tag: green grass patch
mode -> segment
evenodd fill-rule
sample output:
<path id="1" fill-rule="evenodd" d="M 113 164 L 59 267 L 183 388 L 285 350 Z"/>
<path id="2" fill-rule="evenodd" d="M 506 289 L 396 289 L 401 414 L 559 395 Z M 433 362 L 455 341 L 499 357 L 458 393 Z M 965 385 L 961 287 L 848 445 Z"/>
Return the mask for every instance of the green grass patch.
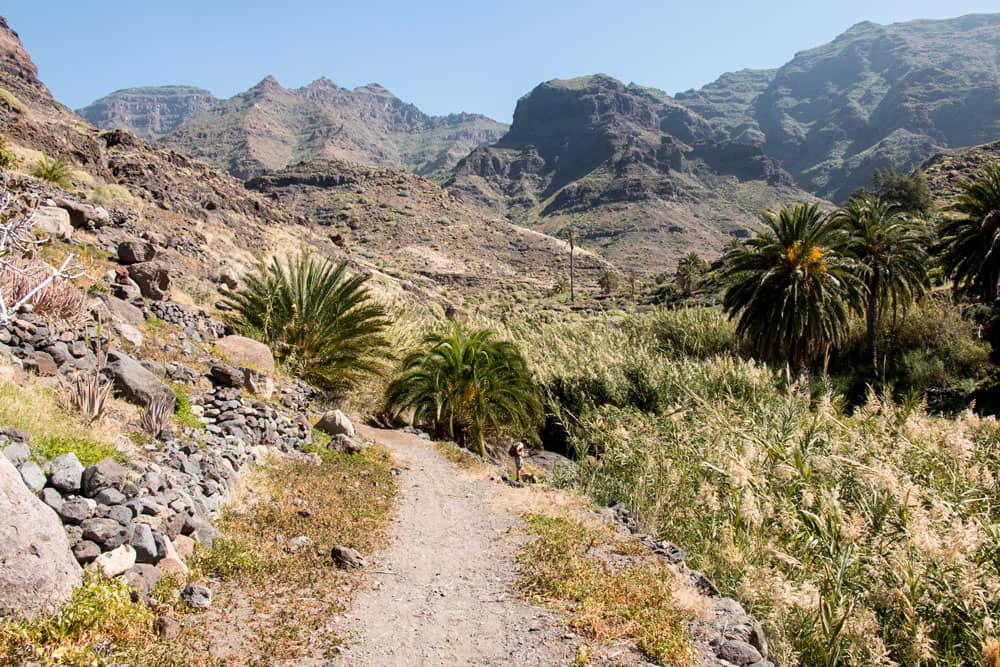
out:
<path id="1" fill-rule="evenodd" d="M 99 427 L 85 425 L 78 415 L 63 408 L 51 390 L 36 386 L 21 386 L 5 381 L 0 381 L 0 424 L 23 430 L 31 435 L 30 448 L 34 457 L 40 461 L 49 460 L 68 452 L 74 452 L 85 467 L 106 458 L 124 460 L 123 453 L 103 438 Z"/>
<path id="2" fill-rule="evenodd" d="M 538 537 L 518 553 L 517 560 L 521 568 L 520 590 L 537 601 L 555 606 L 570 614 L 572 628 L 597 641 L 632 639 L 647 657 L 665 665 L 689 665 L 693 657 L 693 650 L 686 636 L 684 625 L 685 616 L 673 605 L 671 591 L 678 586 L 677 576 L 651 555 L 642 553 L 633 540 L 619 541 L 609 528 L 592 528 L 570 519 L 531 514 L 525 517 L 529 532 Z M 625 557 L 611 567 L 594 554 L 594 548 L 603 546 L 612 555 Z"/>
<path id="3" fill-rule="evenodd" d="M 189 397 L 179 387 L 171 386 L 174 392 L 176 397 L 174 413 L 174 418 L 176 422 L 182 426 L 200 430 L 205 430 L 206 426 L 192 410 L 192 406 Z"/>
<path id="4" fill-rule="evenodd" d="M 143 601 L 134 602 L 129 588 L 123 581 L 87 574 L 83 586 L 76 590 L 70 600 L 51 614 L 45 614 L 30 620 L 0 620 L 0 664 L 11 665 L 32 664 L 89 667 L 107 667 L 124 664 L 165 665 L 179 665 L 185 663 L 163 656 L 153 661 L 148 653 L 143 658 L 147 645 L 156 640 L 153 625 L 154 616 Z"/>

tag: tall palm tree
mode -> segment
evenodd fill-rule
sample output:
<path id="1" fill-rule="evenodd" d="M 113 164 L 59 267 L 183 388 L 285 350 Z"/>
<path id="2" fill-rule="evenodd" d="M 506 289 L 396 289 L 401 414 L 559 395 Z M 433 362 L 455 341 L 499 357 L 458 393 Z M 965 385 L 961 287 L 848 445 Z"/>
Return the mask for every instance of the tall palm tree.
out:
<path id="1" fill-rule="evenodd" d="M 938 235 L 940 239 L 941 262 L 947 275 L 953 280 L 955 292 L 975 297 L 987 303 L 994 303 L 997 299 L 1000 280 L 1000 164 L 996 163 L 984 168 L 974 179 L 960 183 L 960 193 L 955 202 L 948 210 L 959 215 L 943 219 L 938 228 Z"/>
<path id="2" fill-rule="evenodd" d="M 287 255 L 283 262 L 274 256 L 269 264 L 263 262 L 244 278 L 244 286 L 224 300 L 232 311 L 226 319 L 237 331 L 268 344 L 277 358 L 322 388 L 333 393 L 342 392 L 366 376 L 386 372 L 389 344 L 383 334 L 389 323 L 385 308 L 373 299 L 366 286 L 367 276 L 348 274 L 345 261 L 336 264 L 303 251 L 296 256 Z"/>
<path id="3" fill-rule="evenodd" d="M 458 433 L 474 445 L 481 456 L 486 456 L 485 436 L 488 431 L 522 434 L 531 430 L 541 417 L 541 401 L 525 360 L 517 348 L 510 342 L 496 340 L 494 332 L 485 328 L 467 333 L 454 322 L 449 332 L 428 334 L 423 340 L 420 348 L 407 356 L 403 363 L 402 372 L 387 388 L 386 401 L 391 412 L 396 416 L 411 410 L 413 422 L 427 424 L 438 433 L 443 433 L 453 440 Z"/>
<path id="4" fill-rule="evenodd" d="M 570 246 L 570 291 L 571 303 L 575 303 L 575 246 L 579 238 L 578 231 L 573 227 L 569 227 L 565 233 L 566 239 Z"/>
<path id="5" fill-rule="evenodd" d="M 854 273 L 856 263 L 843 252 L 847 237 L 830 217 L 820 212 L 817 204 L 797 204 L 777 211 L 766 210 L 759 214 L 767 229 L 729 250 L 723 258 L 721 276 L 728 284 L 723 301 L 724 310 L 732 317 L 738 317 L 737 333 L 750 341 L 758 354 L 769 360 L 787 362 L 795 372 L 803 372 L 812 360 L 829 345 L 842 341 L 848 326 L 849 313 L 860 304 L 864 287 Z"/>
<path id="6" fill-rule="evenodd" d="M 848 248 L 857 260 L 866 289 L 865 295 L 867 355 L 873 372 L 878 371 L 878 334 L 881 314 L 886 307 L 891 307 L 894 313 L 901 307 L 905 309 L 925 290 L 927 279 L 927 254 L 924 248 L 927 240 L 923 223 L 908 215 L 897 205 L 865 192 L 851 199 L 847 206 L 834 213 L 834 219 L 851 233 Z"/>

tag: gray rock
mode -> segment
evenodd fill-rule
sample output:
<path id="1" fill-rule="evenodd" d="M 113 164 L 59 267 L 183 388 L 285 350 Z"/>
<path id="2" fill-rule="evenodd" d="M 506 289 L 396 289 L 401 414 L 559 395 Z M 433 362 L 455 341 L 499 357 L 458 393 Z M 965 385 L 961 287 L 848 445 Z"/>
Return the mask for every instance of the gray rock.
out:
<path id="1" fill-rule="evenodd" d="M 204 586 L 188 585 L 181 591 L 181 598 L 193 608 L 205 609 L 210 607 L 212 602 L 212 594 L 211 590 Z"/>
<path id="2" fill-rule="evenodd" d="M 740 666 L 749 665 L 761 661 L 762 657 L 758 650 L 748 643 L 738 640 L 726 640 L 721 643 L 717 650 L 717 656 L 722 659 Z"/>
<path id="3" fill-rule="evenodd" d="M 353 438 L 356 432 L 353 423 L 339 410 L 334 410 L 324 414 L 316 424 L 314 428 L 333 436 L 340 434 Z"/>
<path id="4" fill-rule="evenodd" d="M 128 265 L 152 261 L 156 256 L 156 250 L 153 244 L 146 241 L 140 241 L 135 240 L 121 242 L 117 248 L 117 252 L 119 260 L 122 264 Z"/>
<path id="5" fill-rule="evenodd" d="M 142 310 L 124 300 L 118 298 L 110 295 L 100 295 L 99 297 L 105 304 L 111 316 L 115 321 L 137 327 L 141 326 L 145 319 Z"/>
<path id="6" fill-rule="evenodd" d="M 344 546 L 335 546 L 331 552 L 331 556 L 338 567 L 347 568 L 360 568 L 365 566 L 365 559 L 355 550 Z"/>
<path id="7" fill-rule="evenodd" d="M 173 411 L 176 399 L 173 390 L 133 358 L 118 351 L 111 351 L 108 355 L 109 362 L 108 367 L 112 374 L 116 387 L 127 400 L 146 408 L 154 399 L 166 402 L 169 412 Z"/>
<path id="8" fill-rule="evenodd" d="M 243 368 L 249 368 L 273 375 L 275 369 L 274 358 L 270 349 L 263 343 L 241 336 L 231 335 L 219 339 L 215 344 L 233 364 Z"/>
<path id="9" fill-rule="evenodd" d="M 108 488 L 120 489 L 125 481 L 125 471 L 118 463 L 111 459 L 104 459 L 97 464 L 87 467 L 82 474 L 81 484 L 83 495 L 89 498 L 93 498 L 102 490 Z"/>
<path id="10" fill-rule="evenodd" d="M 183 534 L 192 536 L 198 543 L 207 548 L 211 548 L 217 533 L 216 529 L 207 521 L 200 517 L 190 516 L 185 518 Z"/>
<path id="11" fill-rule="evenodd" d="M 148 525 L 141 523 L 132 523 L 129 527 L 129 534 L 128 543 L 136 550 L 136 559 L 138 563 L 148 563 L 152 564 L 157 562 L 158 549 L 154 537 L 152 529 Z"/>
<path id="12" fill-rule="evenodd" d="M 55 489 L 48 487 L 41 491 L 41 500 L 59 514 L 64 502 L 62 495 Z"/>
<path id="13" fill-rule="evenodd" d="M 133 325 L 125 323 L 116 323 L 114 328 L 122 340 L 126 342 L 134 348 L 140 348 L 143 344 L 144 338 L 141 332 Z"/>
<path id="14" fill-rule="evenodd" d="M 83 539 L 92 541 L 100 545 L 103 550 L 111 550 L 125 543 L 128 537 L 126 528 L 116 521 L 109 518 L 93 518 L 82 521 Z"/>
<path id="15" fill-rule="evenodd" d="M 6 446 L 3 450 L 4 455 L 15 467 L 19 466 L 29 460 L 30 456 L 30 451 L 27 445 L 22 442 L 15 442 Z"/>
<path id="16" fill-rule="evenodd" d="M 354 439 L 344 434 L 337 434 L 330 442 L 328 448 L 342 453 L 351 454 L 361 453 L 363 449 L 362 445 Z"/>
<path id="17" fill-rule="evenodd" d="M 29 460 L 21 464 L 18 468 L 24 484 L 34 493 L 40 492 L 45 486 L 46 482 L 46 478 L 40 467 L 33 461 Z"/>
<path id="18" fill-rule="evenodd" d="M 78 459 L 75 453 L 68 453 L 59 456 L 51 462 L 50 467 L 49 484 L 56 489 L 65 493 L 76 493 L 80 491 L 84 468 Z"/>
<path id="19" fill-rule="evenodd" d="M 144 563 L 140 561 L 125 572 L 122 576 L 126 583 L 144 596 L 148 595 L 156 585 L 162 578 L 163 572 L 152 564 Z"/>
<path id="20" fill-rule="evenodd" d="M 225 387 L 242 387 L 244 383 L 244 375 L 241 370 L 228 364 L 216 363 L 211 366 L 210 373 L 216 384 Z"/>
<path id="21" fill-rule="evenodd" d="M 252 394 L 257 397 L 265 400 L 269 399 L 273 396 L 275 389 L 274 381 L 271 375 L 267 373 L 248 368 L 243 368 L 244 375 L 243 382 L 245 388 Z"/>
<path id="22" fill-rule="evenodd" d="M 93 500 L 84 498 L 66 498 L 57 512 L 64 521 L 71 524 L 78 524 L 92 517 L 96 508 L 96 504 Z"/>
<path id="23" fill-rule="evenodd" d="M 60 240 L 68 240 L 72 237 L 73 231 L 73 227 L 71 223 L 70 214 L 62 208 L 49 206 L 38 206 L 34 216 L 35 230 Z"/>
<path id="24" fill-rule="evenodd" d="M 0 615 L 30 615 L 50 609 L 69 598 L 73 591 L 81 582 L 82 570 L 71 552 L 67 538 L 57 514 L 26 489 L 18 472 L 6 458 L 0 457 L 0 564 Z"/>
<path id="25" fill-rule="evenodd" d="M 13 442 L 28 444 L 30 441 L 30 434 L 25 431 L 8 426 L 0 427 L 0 437 Z"/>
<path id="26" fill-rule="evenodd" d="M 103 207 L 87 203 L 64 199 L 56 199 L 57 206 L 66 211 L 70 219 L 72 227 L 84 229 L 95 229 L 107 226 L 110 222 L 110 213 Z"/>
<path id="27" fill-rule="evenodd" d="M 94 496 L 94 500 L 100 505 L 119 505 L 125 502 L 126 498 L 124 494 L 114 487 L 109 487 L 101 490 Z"/>
<path id="28" fill-rule="evenodd" d="M 170 641 L 178 636 L 182 628 L 180 621 L 173 616 L 165 615 L 159 615 L 154 622 L 154 629 L 159 637 L 165 640 Z"/>
<path id="29" fill-rule="evenodd" d="M 77 561 L 81 563 L 89 563 L 95 560 L 101 554 L 101 550 L 100 546 L 93 542 L 88 540 L 82 540 L 73 545 L 72 552 Z"/>
<path id="30" fill-rule="evenodd" d="M 149 299 L 160 301 L 168 298 L 171 282 L 171 274 L 168 264 L 156 261 L 151 261 L 133 264 L 128 266 L 128 275 L 138 286 L 143 296 Z"/>

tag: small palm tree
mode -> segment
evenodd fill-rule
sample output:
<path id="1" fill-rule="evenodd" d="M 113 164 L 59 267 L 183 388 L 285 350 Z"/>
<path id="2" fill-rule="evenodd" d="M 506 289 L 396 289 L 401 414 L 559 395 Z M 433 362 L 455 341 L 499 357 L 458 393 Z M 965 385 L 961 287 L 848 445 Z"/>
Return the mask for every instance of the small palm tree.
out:
<path id="1" fill-rule="evenodd" d="M 855 262 L 843 252 L 847 237 L 830 217 L 821 213 L 816 204 L 797 204 L 777 211 L 762 211 L 761 218 L 767 228 L 756 236 L 733 247 L 724 256 L 720 270 L 722 279 L 728 284 L 723 301 L 724 310 L 732 317 L 738 317 L 737 333 L 750 341 L 759 355 L 770 360 L 787 362 L 796 373 L 805 370 L 813 359 L 830 345 L 842 341 L 847 330 L 850 311 L 860 305 L 864 287 L 855 274 Z"/>
<path id="2" fill-rule="evenodd" d="M 575 245 L 579 238 L 579 234 L 575 228 L 571 227 L 564 233 L 570 246 L 570 297 L 571 303 L 575 303 Z"/>
<path id="3" fill-rule="evenodd" d="M 864 192 L 852 199 L 847 206 L 835 212 L 834 219 L 851 233 L 848 248 L 857 260 L 866 287 L 865 298 L 867 355 L 873 372 L 878 371 L 878 334 L 881 314 L 886 307 L 891 307 L 894 315 L 900 308 L 904 309 L 923 293 L 927 279 L 927 255 L 924 247 L 927 240 L 923 224 L 907 214 L 897 205 Z"/>
<path id="4" fill-rule="evenodd" d="M 373 299 L 366 286 L 367 276 L 348 274 L 345 261 L 335 264 L 303 251 L 296 256 L 288 255 L 283 262 L 274 256 L 269 264 L 263 262 L 244 279 L 245 286 L 224 299 L 232 311 L 226 320 L 239 331 L 271 346 L 277 358 L 322 388 L 332 393 L 341 393 L 363 378 L 386 371 L 389 345 L 383 334 L 389 323 L 384 307 Z"/>
<path id="5" fill-rule="evenodd" d="M 426 424 L 436 432 L 453 439 L 460 433 L 465 441 L 473 443 L 481 456 L 486 456 L 485 436 L 488 431 L 520 434 L 529 433 L 541 417 L 541 406 L 538 391 L 522 355 L 512 343 L 496 340 L 492 330 L 480 329 L 467 334 L 454 322 L 449 332 L 428 334 L 419 348 L 405 358 L 401 373 L 387 388 L 386 401 L 394 417 L 411 410 L 413 422 Z"/>
<path id="6" fill-rule="evenodd" d="M 960 184 L 960 195 L 948 210 L 959 215 L 943 219 L 938 228 L 940 259 L 946 273 L 953 281 L 956 293 L 975 297 L 987 303 L 993 303 L 997 299 L 1000 280 L 1000 164 L 992 164 L 979 173 L 976 178 Z"/>
<path id="7" fill-rule="evenodd" d="M 72 185 L 70 169 L 69 165 L 60 158 L 50 160 L 43 155 L 30 172 L 34 177 L 59 185 L 65 189 L 69 189 Z"/>
<path id="8" fill-rule="evenodd" d="M 688 297 L 692 296 L 699 284 L 702 276 L 708 268 L 708 263 L 704 260 L 695 252 L 689 252 L 679 260 L 675 273 L 675 281 L 683 296 Z"/>

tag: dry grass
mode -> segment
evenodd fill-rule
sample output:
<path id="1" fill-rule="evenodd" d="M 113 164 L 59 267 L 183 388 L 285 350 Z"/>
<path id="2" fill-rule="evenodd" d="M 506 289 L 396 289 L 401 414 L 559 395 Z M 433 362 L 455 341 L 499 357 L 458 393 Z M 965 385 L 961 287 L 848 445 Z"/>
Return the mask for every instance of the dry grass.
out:
<path id="1" fill-rule="evenodd" d="M 329 454 L 321 464 L 280 460 L 256 470 L 244 480 L 236 508 L 226 512 L 219 524 L 220 534 L 212 551 L 197 551 L 187 581 L 208 583 L 214 594 L 213 607 L 196 613 L 170 595 L 182 582 L 170 581 L 153 591 L 162 608 L 181 620 L 183 631 L 173 642 L 160 639 L 153 630 L 154 615 L 143 601 L 133 602 L 128 588 L 122 583 L 93 577 L 57 612 L 29 621 L 0 621 L 0 665 L 34 663 L 45 666 L 106 667 L 128 664 L 150 667 L 201 667 L 231 665 L 270 665 L 277 661 L 293 661 L 305 655 L 331 657 L 338 640 L 327 625 L 331 614 L 339 611 L 360 577 L 336 568 L 329 555 L 333 545 L 344 544 L 367 554 L 381 547 L 395 488 L 388 457 L 382 450 L 370 449 L 359 455 Z M 312 543 L 294 552 L 286 548 L 289 540 L 304 534 Z"/>
<path id="2" fill-rule="evenodd" d="M 642 545 L 630 539 L 620 539 L 609 526 L 595 527 L 567 518 L 530 514 L 526 518 L 529 532 L 538 536 L 519 553 L 518 562 L 522 570 L 519 588 L 535 601 L 558 607 L 569 615 L 571 628 L 596 641 L 634 640 L 641 651 L 651 659 L 667 665 L 691 665 L 695 655 L 685 635 L 684 622 L 685 616 L 674 602 L 673 591 L 682 586 L 675 572 L 646 552 Z"/>
<path id="3" fill-rule="evenodd" d="M 337 568 L 329 555 L 333 546 L 345 545 L 367 555 L 383 547 L 386 527 L 396 490 L 387 452 L 372 448 L 359 455 L 324 453 L 322 464 L 282 461 L 249 475 L 243 487 L 254 489 L 234 509 L 227 511 L 219 523 L 220 535 L 213 549 L 196 554 L 194 573 L 211 580 L 217 601 L 203 619 L 189 624 L 181 639 L 190 656 L 213 656 L 229 664 L 272 664 L 269 660 L 295 660 L 307 654 L 331 657 L 339 639 L 328 625 L 330 615 L 339 611 L 360 578 Z M 289 542 L 300 535 L 308 538 L 308 545 L 293 550 Z M 249 608 L 254 612 L 248 616 L 239 610 Z"/>
<path id="4" fill-rule="evenodd" d="M 474 471 L 480 471 L 487 468 L 487 464 L 469 451 L 459 447 L 452 443 L 446 442 L 436 442 L 434 448 L 448 459 L 460 467 L 467 470 Z"/>

